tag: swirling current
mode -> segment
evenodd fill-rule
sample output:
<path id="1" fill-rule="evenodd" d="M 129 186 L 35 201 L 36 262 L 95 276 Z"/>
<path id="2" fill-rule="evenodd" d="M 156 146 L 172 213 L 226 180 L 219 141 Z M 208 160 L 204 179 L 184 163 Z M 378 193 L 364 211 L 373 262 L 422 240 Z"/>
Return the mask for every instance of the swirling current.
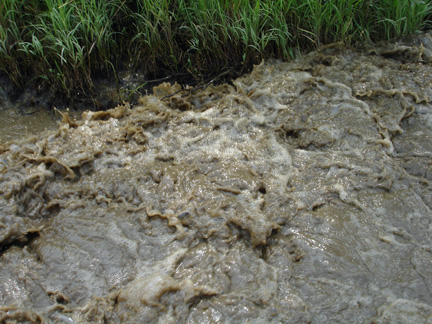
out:
<path id="1" fill-rule="evenodd" d="M 432 323 L 432 37 L 424 33 L 400 43 L 353 49 L 335 43 L 290 62 L 268 61 L 256 66 L 252 73 L 225 84 L 198 90 L 165 83 L 155 88 L 153 95 L 142 97 L 138 105 L 125 104 L 104 112 L 84 112 L 81 120 L 73 121 L 66 113 L 58 129 L 0 145 L 0 323 Z"/>

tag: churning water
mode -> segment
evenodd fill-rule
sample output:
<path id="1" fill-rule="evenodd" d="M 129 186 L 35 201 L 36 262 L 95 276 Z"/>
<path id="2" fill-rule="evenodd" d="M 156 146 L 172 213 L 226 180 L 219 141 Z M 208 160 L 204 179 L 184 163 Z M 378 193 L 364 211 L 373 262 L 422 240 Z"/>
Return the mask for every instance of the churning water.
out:
<path id="1" fill-rule="evenodd" d="M 58 130 L 0 145 L 0 322 L 64 323 L 432 323 L 432 73 L 431 36 L 422 35 L 404 44 L 385 45 L 371 49 L 354 50 L 335 44 L 288 63 L 268 62 L 255 67 L 252 73 L 233 81 L 233 85 L 222 85 L 195 91 L 180 91 L 180 86 L 163 84 L 133 108 L 126 104 L 105 112 L 85 112 L 81 121 L 71 121 L 66 114 Z"/>

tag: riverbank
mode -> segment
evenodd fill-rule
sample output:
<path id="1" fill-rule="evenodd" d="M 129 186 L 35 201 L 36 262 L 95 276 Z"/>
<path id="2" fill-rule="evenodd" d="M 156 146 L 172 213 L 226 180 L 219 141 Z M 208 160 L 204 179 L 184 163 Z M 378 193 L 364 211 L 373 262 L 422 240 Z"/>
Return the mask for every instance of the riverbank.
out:
<path id="1" fill-rule="evenodd" d="M 151 88 L 157 80 L 178 81 L 182 83 L 195 84 L 216 79 L 220 82 L 232 79 L 249 70 L 264 59 L 275 58 L 286 60 L 294 58 L 299 52 L 317 48 L 324 44 L 343 41 L 346 45 L 393 39 L 427 28 L 432 10 L 431 1 L 416 1 L 322 0 L 247 1 L 243 0 L 225 1 L 220 0 L 182 1 L 161 0 L 155 1 L 129 1 L 125 0 L 97 1 L 29 1 L 9 0 L 0 5 L 0 67 L 1 91 L 6 92 L 11 101 L 21 101 L 27 105 L 38 102 L 51 108 L 64 102 L 72 106 L 83 104 L 97 109 L 111 107 L 115 101 L 129 100 Z M 27 99 L 22 97 L 23 89 L 31 89 Z M 106 96 L 99 95 L 108 85 L 110 90 Z"/>

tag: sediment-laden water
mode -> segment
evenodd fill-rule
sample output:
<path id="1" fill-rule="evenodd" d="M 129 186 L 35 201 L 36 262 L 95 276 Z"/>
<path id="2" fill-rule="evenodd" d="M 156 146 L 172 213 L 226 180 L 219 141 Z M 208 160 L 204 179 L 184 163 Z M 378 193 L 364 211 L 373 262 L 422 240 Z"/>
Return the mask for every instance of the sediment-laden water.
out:
<path id="1" fill-rule="evenodd" d="M 253 72 L 226 85 L 176 93 L 181 87 L 163 84 L 133 108 L 126 104 L 106 112 L 85 112 L 81 121 L 71 121 L 66 114 L 58 130 L 0 146 L 0 255 L 0 322 L 56 323 L 432 323 L 432 94 L 431 37 L 423 34 L 405 44 L 385 45 L 372 49 L 352 50 L 336 44 L 288 63 L 270 62 L 257 66 Z"/>
<path id="2" fill-rule="evenodd" d="M 30 136 L 40 136 L 45 131 L 52 131 L 58 129 L 58 122 L 62 119 L 60 115 L 65 112 L 71 114 L 73 119 L 79 118 L 79 111 L 71 111 L 64 109 L 60 110 L 56 109 L 52 113 L 45 108 L 33 108 L 33 111 L 26 112 L 20 111 L 11 105 L 6 105 L 3 108 L 0 104 L 0 144 L 9 141 L 15 141 L 23 139 Z"/>

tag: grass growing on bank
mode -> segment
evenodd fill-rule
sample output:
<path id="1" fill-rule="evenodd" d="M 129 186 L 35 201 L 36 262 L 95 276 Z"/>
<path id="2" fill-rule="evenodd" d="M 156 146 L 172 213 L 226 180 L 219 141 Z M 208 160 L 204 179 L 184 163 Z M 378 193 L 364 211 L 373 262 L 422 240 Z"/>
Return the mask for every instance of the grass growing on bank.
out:
<path id="1" fill-rule="evenodd" d="M 113 77 L 121 63 L 129 59 L 133 65 L 152 78 L 175 72 L 186 72 L 199 79 L 206 75 L 219 73 L 229 68 L 247 69 L 264 58 L 274 57 L 288 60 L 300 50 L 315 48 L 323 44 L 341 41 L 347 42 L 388 40 L 426 28 L 432 13 L 432 1 L 396 0 L 179 0 L 108 0 L 104 1 L 96 0 L 4 0 L 0 5 L 0 71 L 4 71 L 17 86 L 33 84 L 51 87 L 52 91 L 64 93 L 69 98 L 81 93 L 91 94 L 94 76 Z"/>

